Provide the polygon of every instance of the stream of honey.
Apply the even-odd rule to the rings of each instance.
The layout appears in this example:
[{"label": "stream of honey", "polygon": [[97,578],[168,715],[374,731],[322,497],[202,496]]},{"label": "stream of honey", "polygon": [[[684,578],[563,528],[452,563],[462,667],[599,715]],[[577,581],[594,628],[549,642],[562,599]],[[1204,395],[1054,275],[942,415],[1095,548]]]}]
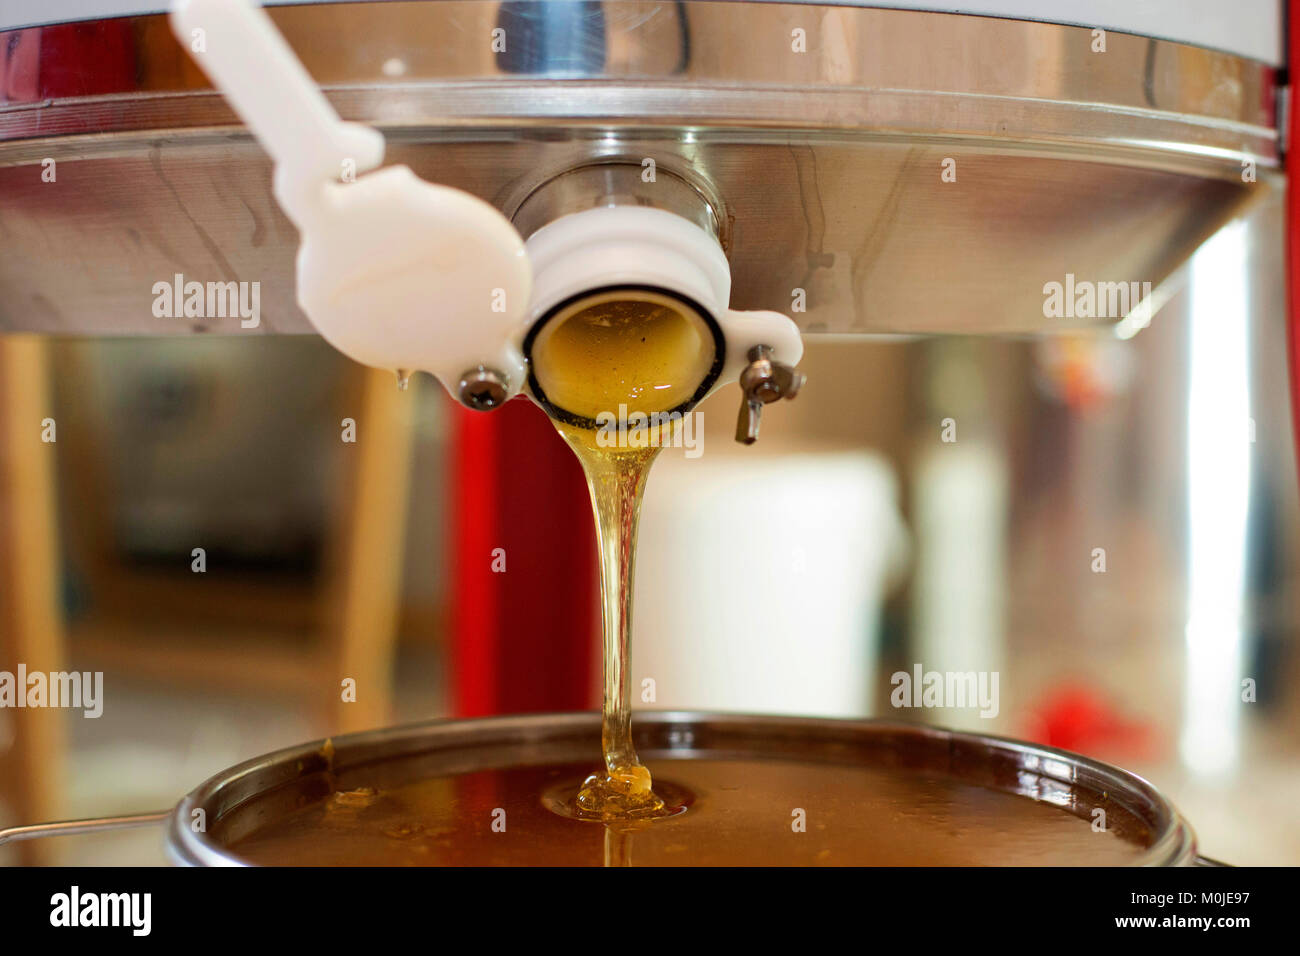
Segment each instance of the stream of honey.
[{"label": "stream of honey", "polygon": [[638,759],[631,736],[631,685],[629,674],[635,552],[640,508],[650,467],[670,436],[670,427],[649,417],[661,413],[686,410],[714,361],[711,336],[702,317],[657,293],[620,293],[587,299],[579,307],[554,317],[538,337],[531,357],[552,421],[579,458],[586,478],[594,510],[598,546],[602,616],[604,689],[602,712],[603,771],[590,776],[575,797],[577,816],[611,821],[662,816],[678,811],[653,790],[650,773]]}]

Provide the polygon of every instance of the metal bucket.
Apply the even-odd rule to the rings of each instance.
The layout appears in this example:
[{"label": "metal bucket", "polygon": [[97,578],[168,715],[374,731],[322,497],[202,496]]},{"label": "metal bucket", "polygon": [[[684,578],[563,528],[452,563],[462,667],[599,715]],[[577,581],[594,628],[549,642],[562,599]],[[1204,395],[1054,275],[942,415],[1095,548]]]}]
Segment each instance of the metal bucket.
[{"label": "metal bucket", "polygon": [[[1151,784],[1131,773],[1078,755],[1018,741],[884,722],[686,713],[643,713],[634,720],[637,745],[649,766],[670,776],[674,760],[783,760],[886,769],[893,773],[933,775],[1047,804],[1085,819],[1100,802],[1138,821],[1145,837],[1136,864],[1166,866],[1210,863],[1196,856],[1194,833],[1174,807]],[[594,713],[433,722],[344,736],[291,748],[254,759],[214,776],[189,794],[168,816],[166,840],[169,857],[181,866],[247,866],[225,843],[223,834],[252,827],[330,795],[339,779],[371,780],[385,787],[390,781],[458,776],[486,770],[595,762],[600,738],[600,720]],[[252,818],[231,827],[242,813]]]}]

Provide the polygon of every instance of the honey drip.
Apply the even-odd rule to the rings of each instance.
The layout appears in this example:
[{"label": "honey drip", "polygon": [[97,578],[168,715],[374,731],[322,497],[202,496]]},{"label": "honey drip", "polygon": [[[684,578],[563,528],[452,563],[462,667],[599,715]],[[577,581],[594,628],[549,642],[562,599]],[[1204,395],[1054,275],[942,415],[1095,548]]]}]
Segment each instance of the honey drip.
[{"label": "honey drip", "polygon": [[605,770],[588,778],[576,797],[579,815],[602,819],[655,816],[666,812],[665,802],[653,792],[650,772],[638,760],[631,734],[631,683],[629,674],[635,550],[640,507],[649,468],[660,449],[606,449],[595,445],[594,433],[558,423],[558,429],[578,455],[586,475],[596,519],[602,611],[604,681],[602,715],[602,742]]},{"label": "honey drip", "polygon": [[[602,718],[603,771],[588,777],[576,796],[575,815],[591,819],[610,820],[643,819],[677,812],[653,791],[650,772],[638,759],[631,735],[631,684],[629,674],[635,552],[640,508],[648,472],[672,429],[664,423],[641,423],[639,434],[628,434],[628,419],[618,420],[620,411],[650,415],[679,409],[696,392],[714,359],[711,340],[703,319],[679,303],[654,293],[622,293],[598,298],[550,321],[533,350],[534,371],[545,391],[556,428],[574,450],[584,470],[594,510],[598,544],[602,616],[604,682]],[[603,433],[595,423],[603,417],[606,427]]]}]

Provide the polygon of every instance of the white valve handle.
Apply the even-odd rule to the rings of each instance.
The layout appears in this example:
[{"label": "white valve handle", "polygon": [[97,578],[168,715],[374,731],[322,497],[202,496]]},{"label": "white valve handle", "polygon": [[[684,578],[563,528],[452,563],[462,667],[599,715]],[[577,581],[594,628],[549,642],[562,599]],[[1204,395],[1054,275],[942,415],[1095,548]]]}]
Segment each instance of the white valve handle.
[{"label": "white valve handle", "polygon": [[[453,396],[479,408],[493,407],[521,390],[525,376],[524,359],[513,339],[530,300],[532,273],[519,232],[493,206],[461,190],[424,181],[404,166],[392,166],[340,182],[345,161],[353,161],[356,173],[373,169],[383,160],[384,136],[373,128],[341,121],[265,13],[246,0],[179,0],[171,18],[174,32],[276,162],[275,197],[303,234],[297,261],[298,303],[325,339],[354,360],[379,368],[434,373]],[[491,401],[467,402],[470,380],[477,389],[485,379],[492,387]]]},{"label": "white valve handle", "polygon": [[210,80],[224,94],[277,166],[277,196],[286,212],[300,226],[313,207],[308,198],[312,189],[322,182],[339,178],[345,162],[353,162],[357,173],[376,168],[383,160],[384,136],[368,126],[342,122],[263,10],[242,0],[179,0],[171,17],[172,30]]},{"label": "white valve handle", "polygon": [[[433,372],[453,396],[477,408],[493,407],[521,390],[527,375],[522,347],[530,310],[534,320],[556,301],[577,291],[622,283],[658,285],[699,301],[716,317],[727,339],[727,362],[715,387],[740,375],[752,345],[770,346],[777,360],[793,365],[803,352],[798,329],[788,317],[774,312],[737,313],[728,309],[731,270],[717,241],[689,221],[663,210],[636,207],[600,208],[566,216],[535,233],[526,249],[516,229],[493,206],[463,191],[423,181],[404,166],[389,167],[340,183],[344,162],[352,160],[356,173],[374,169],[383,159],[384,141],[378,130],[341,121],[265,13],[247,0],[179,0],[171,18],[174,32],[276,162],[275,197],[303,234],[297,264],[298,303],[326,340],[356,361],[375,367]],[[533,267],[539,270],[537,296],[533,296]],[[480,401],[486,385],[491,401]]]}]

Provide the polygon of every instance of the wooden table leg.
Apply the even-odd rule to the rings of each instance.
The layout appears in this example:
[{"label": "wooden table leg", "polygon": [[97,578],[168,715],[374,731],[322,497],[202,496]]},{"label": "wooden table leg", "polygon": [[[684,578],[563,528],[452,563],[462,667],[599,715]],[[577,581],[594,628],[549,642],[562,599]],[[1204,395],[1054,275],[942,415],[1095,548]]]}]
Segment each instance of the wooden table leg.
[{"label": "wooden table leg", "polygon": [[[383,726],[391,717],[393,659],[396,643],[403,576],[415,384],[407,391],[399,391],[393,373],[365,368],[351,409],[342,413],[355,421],[355,443],[344,443],[345,470],[344,493],[325,583],[330,657],[324,669],[332,683],[334,711],[332,723],[340,733]],[[344,701],[342,682],[349,677],[355,681],[356,702]]]},{"label": "wooden table leg", "polygon": [[[58,586],[60,564],[55,473],[58,422],[54,422],[56,442],[43,442],[44,420],[54,418],[48,385],[48,342],[32,336],[0,336],[0,670],[15,674],[21,661],[29,673],[64,670],[64,641]],[[0,716],[12,729],[12,744],[0,750],[0,794],[16,812],[19,823],[36,823],[60,818],[68,711],[46,707],[6,709]],[[30,864],[46,862],[50,840],[18,844],[21,861]]]}]

